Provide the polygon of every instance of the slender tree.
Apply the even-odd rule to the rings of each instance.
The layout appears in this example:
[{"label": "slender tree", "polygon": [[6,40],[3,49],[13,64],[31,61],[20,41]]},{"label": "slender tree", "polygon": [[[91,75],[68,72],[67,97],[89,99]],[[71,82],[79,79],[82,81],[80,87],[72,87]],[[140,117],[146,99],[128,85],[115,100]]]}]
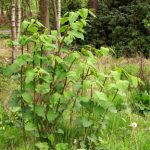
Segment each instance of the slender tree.
[{"label": "slender tree", "polygon": [[[55,26],[55,29],[58,31],[60,30],[60,25],[61,11],[61,0],[55,1],[57,0],[52,0],[53,10],[54,17],[55,23],[54,22]],[[59,33],[59,36],[61,36],[60,33],[61,32],[57,32]],[[56,2],[57,2],[57,3],[56,4]]]},{"label": "slender tree", "polygon": [[0,3],[1,14],[3,17],[4,13],[4,0],[1,0]]},{"label": "slender tree", "polygon": [[28,9],[27,15],[28,13],[28,18],[31,18],[32,16],[32,12],[30,4],[31,4],[31,0],[26,0],[27,6],[27,11]]},{"label": "slender tree", "polygon": [[21,4],[20,0],[11,0],[11,25],[12,41],[12,63],[14,62],[17,56],[18,50],[18,48],[17,43],[19,38],[20,32],[21,16]]},{"label": "slender tree", "polygon": [[95,12],[96,14],[98,7],[98,0],[89,0],[88,3],[89,8],[93,9]]},{"label": "slender tree", "polygon": [[[57,28],[58,32],[60,29],[60,25],[61,13],[61,0],[58,0],[58,23]],[[59,36],[61,36],[60,33],[59,31]]]},{"label": "slender tree", "polygon": [[50,7],[49,8],[50,4],[50,1],[48,0],[39,0],[40,15],[40,19],[42,24],[49,29],[50,32],[50,21],[49,16],[50,18],[49,13],[50,15],[50,9],[49,11]]},{"label": "slender tree", "polygon": [[12,39],[13,42],[12,47],[12,64],[14,62],[17,56],[17,45],[16,47],[17,40],[17,35],[16,32],[17,34],[16,29],[16,12],[15,14],[16,10],[16,6],[15,8],[16,4],[15,6],[15,0],[11,0],[11,25]]},{"label": "slender tree", "polygon": [[56,0],[52,0],[53,9],[54,21],[55,19],[54,26],[55,30],[58,30],[58,16],[57,11]]},{"label": "slender tree", "polygon": [[17,9],[16,13],[17,11],[16,17],[17,15],[16,20],[16,31],[17,41],[20,35],[20,31],[21,21],[21,4],[20,0],[16,0],[16,11]]}]

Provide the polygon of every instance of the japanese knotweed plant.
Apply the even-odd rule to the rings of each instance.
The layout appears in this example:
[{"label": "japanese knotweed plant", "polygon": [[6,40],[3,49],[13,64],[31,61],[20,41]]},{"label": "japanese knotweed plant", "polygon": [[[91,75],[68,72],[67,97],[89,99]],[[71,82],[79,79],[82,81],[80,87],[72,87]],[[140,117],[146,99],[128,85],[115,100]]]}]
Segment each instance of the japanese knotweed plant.
[{"label": "japanese knotweed plant", "polygon": [[[22,126],[25,142],[27,138],[25,134],[30,133],[35,139],[35,147],[42,149],[54,149],[59,150],[63,149],[67,150],[80,148],[91,149],[95,146],[100,146],[99,136],[102,128],[107,119],[107,113],[117,113],[117,110],[113,102],[118,97],[122,98],[125,103],[126,101],[129,89],[137,86],[138,82],[137,78],[126,73],[123,69],[117,68],[116,70],[105,73],[98,70],[96,64],[97,56],[94,56],[91,51],[83,48],[79,50],[69,50],[68,47],[73,46],[73,40],[80,39],[84,40],[84,27],[86,26],[88,14],[92,14],[88,9],[80,9],[79,11],[67,13],[65,15],[61,20],[61,26],[60,31],[51,31],[51,35],[47,35],[47,31],[42,24],[35,20],[31,20],[31,22],[25,21],[22,24],[22,32],[23,34],[20,38],[19,44],[21,47],[22,54],[17,59],[15,63],[8,67],[6,74],[15,76],[20,82],[20,88],[16,90],[17,95],[13,99],[10,106],[16,108],[18,116],[21,122],[20,126]],[[108,52],[108,48],[102,48],[96,53],[104,55]]]}]

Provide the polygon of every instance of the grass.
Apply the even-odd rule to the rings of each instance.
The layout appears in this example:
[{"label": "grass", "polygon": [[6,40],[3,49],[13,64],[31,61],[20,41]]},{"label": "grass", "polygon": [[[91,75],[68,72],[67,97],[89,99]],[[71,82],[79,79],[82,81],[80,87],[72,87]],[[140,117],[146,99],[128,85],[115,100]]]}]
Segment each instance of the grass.
[{"label": "grass", "polygon": [[[8,101],[11,94],[11,92],[13,88],[13,81],[10,79],[6,77],[5,77],[1,74],[0,74],[0,101],[4,102],[4,105],[6,105],[7,101]],[[2,70],[1,66],[2,68],[3,67],[7,64],[11,62],[11,48],[7,46],[7,42],[8,44],[9,39],[0,39],[0,69],[0,73],[1,73],[1,68]]]},{"label": "grass", "polygon": [[9,39],[0,39],[0,60],[5,62],[4,60],[5,60],[11,57],[11,49],[8,45]]},{"label": "grass", "polygon": [[0,30],[10,30],[10,26],[8,25],[4,25],[6,26],[0,26]]}]

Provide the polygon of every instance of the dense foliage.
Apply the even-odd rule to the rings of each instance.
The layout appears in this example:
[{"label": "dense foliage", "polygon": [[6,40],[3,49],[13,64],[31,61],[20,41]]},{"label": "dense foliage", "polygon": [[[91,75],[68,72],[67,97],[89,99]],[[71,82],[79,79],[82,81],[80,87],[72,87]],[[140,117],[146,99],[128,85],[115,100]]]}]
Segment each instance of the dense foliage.
[{"label": "dense foliage", "polygon": [[93,20],[92,28],[88,29],[88,34],[87,38],[89,42],[97,47],[99,47],[105,45],[114,47],[114,48],[116,52],[117,56],[134,56],[139,52],[143,53],[146,57],[150,57],[150,51],[149,46],[150,40],[149,31],[146,27],[145,25],[146,21],[144,22],[145,19],[148,20],[150,19],[150,2],[145,0],[125,0],[127,1],[121,0],[108,0],[106,1],[99,1],[98,11],[97,16],[97,18]]}]

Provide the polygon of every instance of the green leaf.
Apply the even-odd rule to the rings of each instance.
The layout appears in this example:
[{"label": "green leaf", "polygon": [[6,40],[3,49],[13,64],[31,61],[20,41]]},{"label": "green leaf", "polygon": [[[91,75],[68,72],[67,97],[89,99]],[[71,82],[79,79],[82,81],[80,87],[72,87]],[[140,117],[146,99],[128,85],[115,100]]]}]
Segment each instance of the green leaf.
[{"label": "green leaf", "polygon": [[96,18],[96,15],[91,11],[89,11],[89,13],[92,17]]},{"label": "green leaf", "polygon": [[101,72],[99,73],[98,74],[98,80],[102,82],[103,84],[104,81],[107,76],[107,75],[102,72]]},{"label": "green leaf", "polygon": [[28,71],[27,70],[25,81],[26,85],[27,84],[33,81],[36,75],[34,71],[32,70]]},{"label": "green leaf", "polygon": [[58,117],[59,113],[53,110],[49,110],[47,116],[48,121],[51,122],[53,121]]},{"label": "green leaf", "polygon": [[61,25],[63,25],[67,22],[68,22],[69,17],[68,19],[68,17],[64,17],[60,19],[60,20]]},{"label": "green leaf", "polygon": [[68,29],[68,25],[65,25],[60,28],[60,32],[64,32]]},{"label": "green leaf", "polygon": [[33,102],[33,96],[29,93],[26,92],[22,94],[22,96],[25,101],[25,102],[29,103],[29,104]]},{"label": "green leaf", "polygon": [[56,49],[56,45],[49,43],[47,43],[44,45],[46,49],[46,51],[52,51]]},{"label": "green leaf", "polygon": [[117,109],[113,106],[110,106],[109,109],[110,112],[113,113],[117,113]]},{"label": "green leaf", "polygon": [[99,101],[98,105],[99,103],[99,107],[100,106],[105,109],[109,108],[112,104],[111,102],[107,101]]},{"label": "green leaf", "polygon": [[28,31],[33,34],[37,32],[38,31],[38,27],[37,27],[33,24],[29,23],[31,24],[28,26]]},{"label": "green leaf", "polygon": [[52,30],[51,32],[51,36],[52,35],[56,37],[58,33],[57,32],[56,30]]},{"label": "green leaf", "polygon": [[52,80],[52,77],[49,75],[45,76],[41,78],[46,82],[50,84]]},{"label": "green leaf", "polygon": [[69,63],[69,67],[75,59],[79,59],[80,57],[80,56],[79,52],[76,52],[76,51],[72,53],[65,57],[65,62]]},{"label": "green leaf", "polygon": [[79,14],[75,12],[70,12],[69,15],[69,21],[70,23],[74,23],[78,18]]},{"label": "green leaf", "polygon": [[78,21],[75,22],[70,25],[71,29],[73,29],[75,31],[79,31],[83,33],[84,33],[84,30],[82,29],[83,27],[83,23]]},{"label": "green leaf", "polygon": [[55,59],[58,63],[62,63],[63,61],[63,59],[58,56],[56,56]]},{"label": "green leaf", "polygon": [[82,18],[83,19],[87,19],[88,13],[89,12],[88,9],[84,8],[83,8],[79,10],[79,13]]},{"label": "green leaf", "polygon": [[68,35],[64,40],[64,42],[68,45],[72,43],[75,38],[71,35]]},{"label": "green leaf", "polygon": [[41,105],[36,105],[35,108],[35,113],[39,116],[45,118],[45,107]]},{"label": "green leaf", "polygon": [[55,138],[54,134],[50,134],[50,136],[48,138],[52,145],[54,145],[55,139]]},{"label": "green leaf", "polygon": [[44,142],[39,142],[34,145],[40,150],[49,150],[49,148],[48,143]]},{"label": "green leaf", "polygon": [[57,92],[55,92],[50,98],[50,102],[55,105],[56,104],[57,104],[61,97],[61,96],[62,95]]},{"label": "green leaf", "polygon": [[118,90],[125,91],[128,89],[129,83],[127,80],[118,80],[116,83],[116,85],[118,89]]},{"label": "green leaf", "polygon": [[22,35],[19,39],[19,43],[21,46],[25,46],[28,42],[30,38],[25,35]]},{"label": "green leaf", "polygon": [[47,35],[43,34],[39,36],[40,40],[44,43],[51,43],[52,41]]},{"label": "green leaf", "polygon": [[57,132],[57,133],[62,134],[64,134],[64,131],[62,129],[58,129]]},{"label": "green leaf", "polygon": [[117,71],[111,71],[111,73],[113,77],[117,82],[118,79],[119,81],[121,77],[121,73]]},{"label": "green leaf", "polygon": [[35,131],[36,129],[36,128],[32,122],[27,122],[25,125],[25,130],[28,131]]},{"label": "green leaf", "polygon": [[132,86],[136,88],[138,85],[138,78],[134,76],[130,75],[129,77],[131,81],[132,85]]},{"label": "green leaf", "polygon": [[84,36],[83,33],[72,30],[73,31],[69,31],[68,34],[71,35],[75,36],[77,38],[84,40]]},{"label": "green leaf", "polygon": [[37,88],[35,89],[37,93],[47,94],[50,90],[50,88],[49,83],[41,83],[43,84],[39,84],[35,87]]},{"label": "green leaf", "polygon": [[93,97],[94,95],[94,99],[97,99],[99,101],[100,100],[107,101],[108,99],[106,94],[102,92],[96,91],[95,90]]},{"label": "green leaf", "polygon": [[117,85],[114,83],[110,83],[108,86],[108,90],[114,89],[118,89]]},{"label": "green leaf", "polygon": [[37,23],[38,27],[44,27],[44,25],[40,22],[37,20],[36,21],[36,25]]},{"label": "green leaf", "polygon": [[68,145],[68,143],[58,143],[56,146],[56,150],[69,150]]},{"label": "green leaf", "polygon": [[84,80],[83,83],[82,90],[83,88],[83,93],[87,92],[87,89],[88,91],[90,86],[91,88],[92,82],[93,81],[88,80]]},{"label": "green leaf", "polygon": [[81,51],[83,55],[93,58],[93,55],[89,50],[82,48]]},{"label": "green leaf", "polygon": [[26,30],[33,34],[37,32],[38,30],[38,28],[36,24],[36,20],[35,19],[31,19],[30,23],[28,27],[28,30]]},{"label": "green leaf", "polygon": [[88,119],[89,118],[83,118],[82,121],[83,127],[86,127],[84,128],[89,127],[93,124],[93,121]]},{"label": "green leaf", "polygon": [[14,63],[15,64],[13,64],[9,66],[3,70],[4,75],[9,76],[10,76],[14,73],[18,72],[20,68],[20,66],[19,65]]},{"label": "green leaf", "polygon": [[25,21],[22,22],[21,27],[21,31],[24,32],[25,32],[30,23],[31,22],[29,22],[25,20]]},{"label": "green leaf", "polygon": [[86,20],[82,19],[80,19],[80,20],[84,27],[85,25],[86,27],[87,23]]},{"label": "green leaf", "polygon": [[102,55],[103,56],[107,56],[109,53],[109,48],[103,47],[101,47],[100,51]]}]

